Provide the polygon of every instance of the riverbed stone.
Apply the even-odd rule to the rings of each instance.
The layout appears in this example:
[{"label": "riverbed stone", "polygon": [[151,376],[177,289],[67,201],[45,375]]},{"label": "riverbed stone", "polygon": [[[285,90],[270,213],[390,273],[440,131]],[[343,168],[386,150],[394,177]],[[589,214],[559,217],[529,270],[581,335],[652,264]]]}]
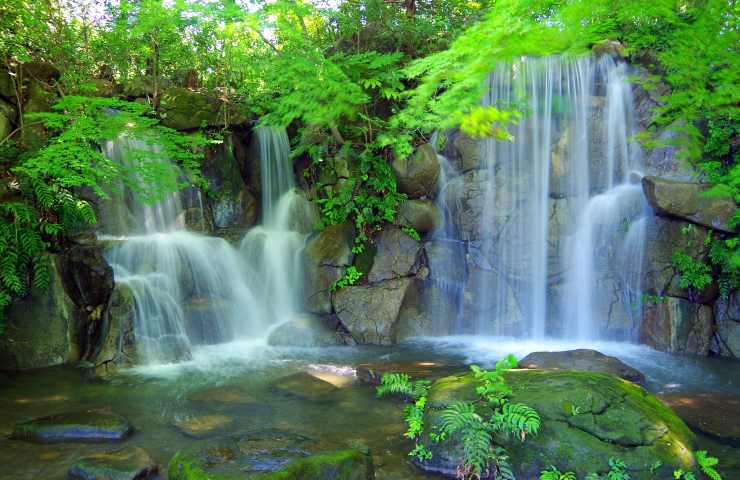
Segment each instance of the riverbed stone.
[{"label": "riverbed stone", "polygon": [[235,421],[231,416],[219,414],[197,416],[177,421],[174,424],[176,428],[184,434],[190,437],[200,439],[210,437],[223,431]]},{"label": "riverbed stone", "polygon": [[399,228],[391,226],[384,229],[376,240],[376,251],[372,266],[367,276],[369,282],[374,283],[392,279],[414,275],[419,271],[422,248],[421,243],[411,237]]},{"label": "riverbed stone", "polygon": [[38,443],[77,442],[88,443],[123,441],[130,436],[134,430],[133,426],[123,417],[113,412],[102,410],[84,410],[57,414],[39,418],[15,425],[11,438]]},{"label": "riverbed stone", "polygon": [[655,211],[662,215],[678,218],[710,228],[728,233],[735,233],[735,228],[731,226],[731,222],[737,211],[737,205],[731,197],[706,196],[707,191],[713,186],[706,184],[679,181],[650,176],[645,176],[642,180],[643,189],[646,197]]},{"label": "riverbed stone", "polygon": [[302,253],[304,280],[303,298],[304,306],[308,311],[317,314],[328,314],[332,313],[331,292],[331,286],[344,275],[345,269],[352,264],[354,256],[352,250],[354,235],[354,228],[348,224],[330,225],[309,237]]},{"label": "riverbed stone", "polygon": [[596,372],[611,374],[629,381],[640,384],[645,383],[645,376],[639,371],[631,367],[615,357],[605,355],[595,350],[587,349],[578,349],[569,351],[551,352],[533,352],[521,359],[518,364],[518,368],[534,369],[572,370]]},{"label": "riverbed stone", "polygon": [[219,386],[200,390],[188,396],[188,400],[196,403],[207,404],[252,405],[257,403],[257,400],[244,390],[238,387],[230,386]]},{"label": "riverbed stone", "polygon": [[395,326],[403,300],[410,285],[416,279],[410,278],[398,278],[371,285],[350,286],[345,287],[336,292],[334,298],[334,305],[337,317],[357,343],[364,344],[389,345],[396,341]]},{"label": "riverbed stone", "polygon": [[740,396],[736,395],[717,393],[675,393],[671,394],[662,394],[657,397],[669,406],[692,428],[725,443],[740,447]]},{"label": "riverbed stone", "polygon": [[402,226],[412,228],[422,235],[436,229],[441,225],[442,221],[441,213],[432,200],[415,200],[413,199],[405,201],[399,206],[397,218],[397,223]]},{"label": "riverbed stone", "polygon": [[421,144],[413,154],[403,159],[397,158],[392,162],[392,166],[396,174],[399,191],[406,194],[411,198],[431,197],[436,190],[439,173],[440,165],[438,157],[433,147],[429,144]]},{"label": "riverbed stone", "polygon": [[157,476],[159,468],[146,451],[136,446],[130,446],[118,450],[94,453],[79,460],[68,472],[69,478],[79,480],[154,480]]},{"label": "riverbed stone", "polygon": [[5,330],[0,339],[0,365],[7,370],[21,370],[48,367],[73,362],[79,359],[79,351],[77,333],[76,306],[64,288],[61,274],[60,261],[58,255],[48,255],[45,260],[48,269],[50,282],[46,290],[33,289],[24,297],[12,303],[6,310]]},{"label": "riverbed stone", "polygon": [[697,304],[681,298],[669,297],[663,297],[647,301],[643,306],[643,320],[639,331],[640,341],[658,350],[673,353],[684,353],[705,356],[709,353],[713,331],[713,315],[712,308],[706,305]]},{"label": "riverbed stone", "polygon": [[342,338],[335,329],[330,328],[327,322],[324,318],[317,315],[309,314],[302,314],[296,318],[284,323],[273,330],[268,337],[268,344],[275,346],[314,347],[334,346],[343,344]]},{"label": "riverbed stone", "polygon": [[[609,458],[620,458],[629,466],[631,477],[639,480],[652,478],[651,468],[657,460],[674,468],[691,468],[693,464],[694,435],[679,417],[656,398],[640,387],[611,375],[589,372],[526,370],[516,370],[505,373],[505,380],[513,392],[509,399],[513,403],[523,403],[535,409],[541,417],[541,428],[537,434],[527,436],[525,441],[504,436],[496,437],[497,443],[507,448],[515,474],[519,478],[538,478],[540,472],[554,464],[562,471],[573,471],[580,477],[592,472],[605,473],[609,468],[607,462]],[[439,379],[430,388],[428,408],[424,419],[425,431],[430,432],[441,423],[441,409],[454,402],[474,400],[476,384],[471,373]],[[434,444],[427,432],[421,440],[433,453],[432,459],[421,463],[419,467],[430,472],[437,472],[449,477],[455,477],[463,446],[453,438]]]},{"label": "riverbed stone", "polygon": [[311,401],[323,401],[328,400],[330,396],[338,390],[337,387],[306,372],[300,372],[277,379],[271,384],[271,388],[275,391],[282,394],[292,396]]},{"label": "riverbed stone", "polygon": [[235,106],[224,103],[216,97],[212,97],[203,93],[180,87],[167,88],[161,95],[160,102],[160,112],[163,124],[168,127],[179,130],[189,130],[207,126],[237,125],[243,123],[247,120],[246,115]]}]

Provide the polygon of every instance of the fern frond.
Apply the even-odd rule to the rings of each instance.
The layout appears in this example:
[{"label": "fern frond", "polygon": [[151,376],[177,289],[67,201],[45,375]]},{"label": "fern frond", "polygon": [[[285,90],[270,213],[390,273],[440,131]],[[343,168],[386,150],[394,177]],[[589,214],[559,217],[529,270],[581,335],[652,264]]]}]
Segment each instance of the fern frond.
[{"label": "fern frond", "polygon": [[718,471],[714,467],[720,462],[716,457],[712,457],[708,455],[707,451],[696,451],[695,454],[697,462],[701,470],[706,476],[712,480],[722,480],[721,476]]}]

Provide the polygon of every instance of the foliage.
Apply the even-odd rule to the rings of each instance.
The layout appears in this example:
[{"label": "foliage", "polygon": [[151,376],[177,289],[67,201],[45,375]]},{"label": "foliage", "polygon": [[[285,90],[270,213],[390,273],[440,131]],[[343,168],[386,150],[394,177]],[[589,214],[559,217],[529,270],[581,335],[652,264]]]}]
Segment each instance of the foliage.
[{"label": "foliage", "polygon": [[345,274],[331,285],[330,290],[332,292],[350,285],[354,285],[362,276],[362,272],[361,272],[354,266],[349,266],[346,270]]},{"label": "foliage", "polygon": [[721,477],[715,467],[718,465],[719,461],[717,458],[708,455],[707,451],[696,451],[695,454],[696,459],[702,473],[712,480],[721,480]]},{"label": "foliage", "polygon": [[558,470],[555,466],[551,466],[550,468],[543,471],[540,474],[539,480],[577,480],[577,475],[573,472],[567,472],[563,473]]},{"label": "foliage", "polygon": [[[584,477],[587,480],[629,480],[631,477],[628,472],[625,462],[616,458],[610,458],[608,464],[610,469],[604,476],[597,473],[590,473]],[[718,464],[718,459],[713,457],[708,456],[707,451],[698,451],[693,454],[702,473],[711,480],[721,480],[721,477],[714,467]],[[569,472],[561,473],[554,465],[540,473],[539,480],[577,480],[577,475],[573,472]],[[673,480],[696,480],[697,478],[694,472],[679,469],[673,470]],[[658,478],[656,471],[661,465],[661,461],[656,461],[650,471],[653,478]]]}]

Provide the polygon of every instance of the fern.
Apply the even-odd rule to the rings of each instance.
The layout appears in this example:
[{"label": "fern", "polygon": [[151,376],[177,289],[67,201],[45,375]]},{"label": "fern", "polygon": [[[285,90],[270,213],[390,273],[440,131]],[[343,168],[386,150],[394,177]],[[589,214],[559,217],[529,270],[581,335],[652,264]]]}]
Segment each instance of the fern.
[{"label": "fern", "polygon": [[545,470],[540,473],[539,480],[577,480],[577,477],[575,473],[570,471],[562,473],[554,466],[549,467],[551,468]]},{"label": "fern", "polygon": [[696,451],[695,455],[697,462],[701,470],[706,476],[712,480],[722,480],[721,476],[718,471],[714,467],[720,462],[717,458],[708,456],[707,451]]},{"label": "fern", "polygon": [[541,422],[538,413],[533,409],[525,404],[517,403],[504,403],[502,408],[494,413],[491,419],[491,428],[495,431],[517,436],[524,440],[527,434],[536,434],[539,430]]}]

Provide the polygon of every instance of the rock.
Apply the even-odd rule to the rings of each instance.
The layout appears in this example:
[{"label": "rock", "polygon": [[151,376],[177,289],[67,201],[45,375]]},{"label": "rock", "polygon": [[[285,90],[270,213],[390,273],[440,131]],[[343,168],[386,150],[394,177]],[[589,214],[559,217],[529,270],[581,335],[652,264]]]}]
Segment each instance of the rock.
[{"label": "rock", "polygon": [[194,455],[183,452],[179,452],[174,456],[169,465],[169,480],[235,480],[240,479],[269,480],[371,480],[375,478],[372,457],[367,450],[355,448],[317,454],[296,460],[279,470],[273,472],[251,475],[246,475],[237,472],[233,473],[223,473]]},{"label": "rock", "polygon": [[591,49],[594,54],[599,55],[607,55],[618,58],[627,58],[628,54],[627,51],[622,43],[616,40],[605,39],[593,45]]},{"label": "rock", "polygon": [[83,84],[84,88],[80,88],[80,94],[85,96],[96,97],[113,97],[117,92],[116,86],[112,81],[105,79],[90,79]]},{"label": "rock", "polygon": [[458,172],[465,172],[475,169],[483,168],[486,163],[485,155],[482,146],[482,142],[474,139],[459,130],[454,130],[449,132],[444,153]]},{"label": "rock", "polygon": [[6,310],[5,331],[0,338],[0,363],[4,369],[16,369],[20,370],[46,367],[73,362],[79,359],[78,334],[75,318],[75,305],[63,287],[59,257],[55,255],[48,255],[48,267],[50,282],[48,289],[44,291],[32,289],[27,296],[12,303]]},{"label": "rock", "polygon": [[646,302],[643,308],[643,319],[639,330],[640,341],[658,350],[673,353],[685,353],[706,356],[709,352],[713,331],[712,310],[709,306],[693,303],[683,299],[672,297],[664,297],[653,301]]},{"label": "rock", "polygon": [[740,358],[740,292],[735,291],[730,294],[727,300],[721,298],[714,304],[714,318],[716,326],[714,336],[712,348],[712,352],[726,357],[735,358]]},{"label": "rock", "polygon": [[136,307],[134,296],[130,286],[124,283],[115,284],[107,309],[101,333],[101,347],[93,362],[96,376],[103,378],[108,377],[116,373],[119,368],[125,368],[136,364],[138,357],[135,335]]},{"label": "rock", "polygon": [[213,234],[214,230],[213,219],[213,215],[209,206],[203,205],[203,207],[194,207],[186,208],[184,212],[184,226],[189,231],[209,235]]},{"label": "rock", "polygon": [[206,438],[222,432],[225,428],[229,426],[234,422],[234,418],[224,415],[216,414],[191,417],[184,420],[179,420],[174,423],[175,427],[187,436],[199,439]]},{"label": "rock", "polygon": [[403,373],[408,375],[413,379],[432,379],[451,374],[453,369],[459,370],[460,366],[452,366],[432,360],[427,361],[418,361],[403,363],[367,363],[359,364],[356,368],[356,374],[358,379],[363,383],[375,386],[380,385],[382,376],[387,373]]},{"label": "rock", "polygon": [[[489,170],[472,170],[451,180],[445,190],[445,200],[448,207],[450,217],[461,240],[474,240],[482,238],[494,238],[498,233],[499,227],[504,224],[511,211],[512,206],[504,202],[496,202],[498,208],[488,208],[487,202],[493,200],[488,197],[490,191],[489,184]],[[496,192],[501,191],[497,187]]]},{"label": "rock", "polygon": [[[629,466],[631,478],[644,479],[653,478],[651,469],[657,460],[674,468],[691,468],[693,464],[694,435],[676,414],[639,386],[610,375],[589,372],[517,370],[507,373],[505,378],[512,391],[510,402],[523,403],[535,409],[541,417],[541,427],[538,434],[528,436],[524,442],[510,437],[496,437],[497,443],[507,449],[517,478],[538,478],[540,472],[554,464],[562,471],[573,471],[580,477],[593,472],[604,473],[608,468],[607,459],[620,458]],[[471,373],[437,380],[430,389],[428,407],[424,420],[426,434],[421,441],[432,451],[432,459],[421,464],[422,469],[455,477],[458,461],[462,456],[461,445],[451,438],[439,443],[432,442],[428,435],[440,422],[441,412],[436,408],[442,408],[456,401],[474,399],[476,383]]]},{"label": "rock", "polygon": [[330,289],[333,283],[340,279],[344,274],[346,267],[352,265],[353,257],[352,249],[354,236],[354,229],[351,225],[342,224],[329,226],[308,238],[306,245],[302,253],[302,259],[304,276],[303,303],[307,311],[317,314],[330,314],[332,309]]},{"label": "rock", "polygon": [[397,223],[402,226],[413,228],[420,234],[424,234],[432,231],[438,228],[442,223],[441,215],[436,205],[430,200],[407,200],[400,205],[398,210]]},{"label": "rock", "polygon": [[367,276],[369,283],[375,283],[392,279],[414,275],[419,271],[422,248],[421,244],[397,227],[386,227],[376,240],[376,252],[372,266]]},{"label": "rock", "polygon": [[414,154],[404,159],[394,159],[392,166],[397,176],[398,188],[400,192],[408,194],[410,198],[430,197],[436,191],[440,165],[437,155],[433,147],[429,144],[424,144],[419,146]]},{"label": "rock", "polygon": [[188,397],[189,401],[197,403],[210,404],[223,404],[246,405],[252,405],[257,403],[257,400],[252,397],[249,393],[237,387],[227,386],[215,387],[197,391]]},{"label": "rock", "polygon": [[245,470],[252,472],[273,472],[282,468],[294,461],[304,458],[312,453],[315,453],[316,445],[312,439],[298,433],[277,428],[266,428],[250,432],[238,439],[235,444],[237,457],[239,463],[246,466]]},{"label": "rock", "polygon": [[337,387],[306,372],[298,372],[298,373],[277,379],[271,384],[271,388],[279,393],[297,397],[311,401],[323,401],[328,399],[328,397],[338,390]]},{"label": "rock", "polygon": [[334,304],[336,315],[355,341],[362,344],[390,345],[395,342],[395,326],[401,306],[407,290],[415,279],[409,278],[400,278],[365,286],[351,286],[343,288],[335,293]]},{"label": "rock", "polygon": [[15,108],[11,104],[0,99],[0,140],[6,138],[14,129],[14,125],[17,118],[17,114]]},{"label": "rock", "polygon": [[61,71],[54,65],[50,63],[38,61],[32,61],[22,65],[23,74],[26,78],[47,83],[60,78],[61,76]]},{"label": "rock", "polygon": [[684,220],[717,230],[733,234],[736,230],[730,226],[732,219],[736,215],[737,206],[732,198],[726,197],[710,197],[705,194],[712,185],[670,180],[651,176],[647,176],[642,179],[643,188],[645,195],[653,209],[659,214]]},{"label": "rock", "polygon": [[132,426],[124,417],[108,411],[100,410],[86,410],[82,411],[63,413],[39,418],[18,424],[14,428],[11,438],[38,443],[77,442],[90,443],[119,441],[124,440],[130,436],[134,430]]},{"label": "rock", "polygon": [[0,97],[3,97],[5,100],[13,102],[15,101],[15,85],[13,79],[7,70],[7,68],[2,68],[0,71]]},{"label": "rock", "polygon": [[162,93],[160,101],[160,114],[162,118],[162,122],[165,126],[179,130],[187,130],[199,128],[203,126],[217,126],[241,124],[247,121],[247,116],[234,105],[225,104],[217,98],[181,87],[168,88]]},{"label": "rock", "polygon": [[714,393],[710,394],[704,393],[677,393],[673,394],[662,394],[657,397],[673,409],[690,427],[714,438],[724,443],[740,446],[740,396],[735,395]]},{"label": "rock", "polygon": [[645,375],[614,357],[605,355],[595,350],[583,349],[577,349],[568,351],[554,352],[533,352],[523,358],[518,364],[518,368],[531,369],[546,369],[587,371],[611,374],[629,381],[640,384],[645,383]]},{"label": "rock", "polygon": [[114,451],[95,453],[81,459],[69,470],[68,475],[71,479],[88,480],[154,480],[157,476],[159,468],[154,462],[146,451],[138,447],[130,446]]},{"label": "rock", "polygon": [[221,230],[238,230],[239,237],[243,236],[244,232],[256,222],[258,214],[257,202],[253,194],[248,190],[232,148],[233,141],[229,135],[223,143],[214,148],[209,148],[202,169],[202,173],[208,184],[208,194],[205,199],[212,213],[214,228]]},{"label": "rock", "polygon": [[114,288],[113,270],[104,257],[102,247],[98,245],[75,245],[64,253],[61,264],[61,273],[65,288],[77,306],[88,313],[88,316],[97,309],[102,313],[102,309],[107,305]]},{"label": "rock", "polygon": [[268,337],[268,344],[275,346],[313,347],[332,346],[343,344],[341,336],[334,330],[329,327],[324,319],[316,315],[309,314],[305,314],[294,319],[284,323],[273,330]]}]

